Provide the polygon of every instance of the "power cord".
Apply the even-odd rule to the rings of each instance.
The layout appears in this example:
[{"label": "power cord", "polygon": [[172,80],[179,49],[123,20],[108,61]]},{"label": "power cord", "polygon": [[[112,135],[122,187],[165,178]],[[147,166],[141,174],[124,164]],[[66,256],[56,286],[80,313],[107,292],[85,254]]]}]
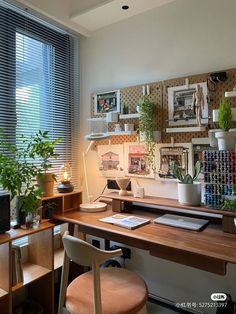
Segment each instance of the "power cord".
[{"label": "power cord", "polygon": [[103,189],[101,193],[94,201],[95,202],[99,199],[104,192],[107,187],[107,184],[106,184]]}]

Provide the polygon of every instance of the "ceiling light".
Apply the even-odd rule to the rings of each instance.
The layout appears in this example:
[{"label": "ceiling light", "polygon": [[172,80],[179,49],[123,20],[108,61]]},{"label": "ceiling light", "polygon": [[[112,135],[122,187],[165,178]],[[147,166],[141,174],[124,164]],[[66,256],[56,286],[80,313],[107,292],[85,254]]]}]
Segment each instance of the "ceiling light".
[{"label": "ceiling light", "polygon": [[129,8],[129,6],[127,5],[123,5],[122,8],[124,10],[128,10]]}]

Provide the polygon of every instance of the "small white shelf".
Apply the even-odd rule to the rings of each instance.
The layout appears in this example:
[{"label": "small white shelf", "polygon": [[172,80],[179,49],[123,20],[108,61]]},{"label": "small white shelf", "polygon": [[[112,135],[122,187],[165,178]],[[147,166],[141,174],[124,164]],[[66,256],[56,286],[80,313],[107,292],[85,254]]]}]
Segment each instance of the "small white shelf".
[{"label": "small white shelf", "polygon": [[236,90],[232,90],[234,91],[225,92],[225,97],[228,98],[232,97],[236,97]]},{"label": "small white shelf", "polygon": [[126,131],[122,131],[120,132],[108,132],[109,135],[114,136],[129,135],[135,135],[138,133],[136,131],[132,131],[124,132]]},{"label": "small white shelf", "polygon": [[[218,115],[219,109],[214,109],[213,112],[213,122],[218,122]],[[231,108],[232,116],[232,121],[236,121],[236,108]]]},{"label": "small white shelf", "polygon": [[166,128],[166,133],[175,133],[192,132],[201,132],[206,130],[206,127],[204,126],[197,126],[195,127],[190,127],[174,128]]},{"label": "small white shelf", "polygon": [[119,115],[119,119],[132,119],[139,118],[140,114],[138,113],[133,113],[129,114],[121,114]]}]

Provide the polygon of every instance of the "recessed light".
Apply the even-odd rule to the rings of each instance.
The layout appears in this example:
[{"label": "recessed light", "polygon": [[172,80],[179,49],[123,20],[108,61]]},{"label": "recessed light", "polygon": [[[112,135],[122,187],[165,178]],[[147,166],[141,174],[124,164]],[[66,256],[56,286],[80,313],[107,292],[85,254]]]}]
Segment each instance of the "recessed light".
[{"label": "recessed light", "polygon": [[128,10],[129,8],[129,6],[127,5],[123,5],[122,8],[124,10]]}]

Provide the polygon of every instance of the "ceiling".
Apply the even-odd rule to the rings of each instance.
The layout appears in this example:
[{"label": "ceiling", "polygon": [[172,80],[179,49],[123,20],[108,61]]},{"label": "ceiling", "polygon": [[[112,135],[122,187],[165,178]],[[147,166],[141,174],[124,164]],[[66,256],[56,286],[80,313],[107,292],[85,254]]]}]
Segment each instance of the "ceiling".
[{"label": "ceiling", "polygon": [[[166,4],[170,2],[177,1],[175,0],[89,0],[85,1],[81,0],[71,0],[71,11],[70,20],[87,30],[87,31],[92,32],[104,27],[134,16],[152,9]],[[129,10],[124,10],[121,8],[125,5],[129,6]]]}]

